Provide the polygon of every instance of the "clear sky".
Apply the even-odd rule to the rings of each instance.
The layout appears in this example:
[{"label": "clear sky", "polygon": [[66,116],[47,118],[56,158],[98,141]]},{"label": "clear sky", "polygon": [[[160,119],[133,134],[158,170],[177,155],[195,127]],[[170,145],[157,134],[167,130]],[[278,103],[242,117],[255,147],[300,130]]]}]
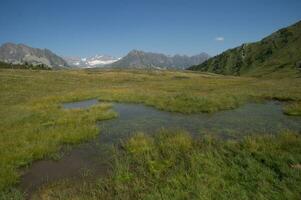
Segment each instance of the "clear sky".
[{"label": "clear sky", "polygon": [[278,29],[293,24],[301,19],[301,0],[206,0],[109,0],[105,1],[99,0],[23,0],[0,0],[0,44],[7,42],[21,43],[40,48],[48,48],[59,55],[76,56],[87,56],[99,53],[116,56],[122,56],[132,49],[138,49],[146,51],[159,52],[169,54],[186,54],[190,55],[205,52],[213,55],[246,42],[256,41]]}]

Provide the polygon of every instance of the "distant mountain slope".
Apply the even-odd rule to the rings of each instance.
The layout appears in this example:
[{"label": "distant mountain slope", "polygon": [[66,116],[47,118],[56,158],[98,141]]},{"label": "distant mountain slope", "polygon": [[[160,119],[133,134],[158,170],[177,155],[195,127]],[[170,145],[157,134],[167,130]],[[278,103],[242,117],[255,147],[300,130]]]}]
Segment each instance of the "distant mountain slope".
[{"label": "distant mountain slope", "polygon": [[15,64],[3,62],[0,61],[0,69],[23,69],[40,70],[51,70],[51,68],[43,64],[38,65],[22,64]]},{"label": "distant mountain slope", "polygon": [[68,67],[68,65],[66,61],[49,50],[47,49],[42,49],[34,48],[27,46],[23,44],[5,43],[0,48],[0,61],[7,62],[5,63],[20,64],[41,65],[45,65],[52,68],[67,67]]},{"label": "distant mountain slope", "polygon": [[261,76],[276,72],[280,73],[285,72],[294,73],[301,69],[301,20],[299,22],[286,28],[281,29],[258,42],[246,44],[244,44],[236,48],[228,50],[219,55],[213,57],[202,64],[193,66],[187,69],[193,70],[197,70],[211,72],[228,75],[254,75]]},{"label": "distant mountain slope", "polygon": [[184,69],[192,65],[199,64],[203,62],[209,58],[209,55],[205,53],[189,57],[189,56],[182,55],[168,56],[163,54],[146,52],[135,50],[133,50],[130,52],[124,57],[118,61],[110,65],[111,67],[126,68],[171,68]]},{"label": "distant mountain slope", "polygon": [[112,56],[102,55],[94,55],[96,56],[86,57],[88,58],[74,57],[64,57],[64,59],[70,66],[74,67],[85,68],[102,67],[109,64],[113,63],[119,60],[121,58],[116,58]]}]

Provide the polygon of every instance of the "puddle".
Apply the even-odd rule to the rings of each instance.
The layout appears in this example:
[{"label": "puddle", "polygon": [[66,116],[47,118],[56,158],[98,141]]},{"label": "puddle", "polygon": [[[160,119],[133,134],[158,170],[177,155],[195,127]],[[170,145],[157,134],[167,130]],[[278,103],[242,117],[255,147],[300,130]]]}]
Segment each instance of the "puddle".
[{"label": "puddle", "polygon": [[[112,153],[112,145],[117,144],[123,139],[137,132],[153,133],[163,128],[167,129],[178,130],[178,129],[185,130],[197,136],[207,133],[213,133],[224,138],[240,138],[245,135],[254,133],[258,134],[263,133],[275,134],[287,129],[300,133],[301,131],[301,117],[293,117],[282,114],[282,104],[278,102],[269,102],[264,104],[250,103],[236,109],[209,114],[204,113],[189,115],[160,111],[154,108],[138,104],[113,103],[113,109],[119,113],[119,117],[111,120],[103,121],[97,123],[101,131],[96,140],[83,144],[72,150],[59,161],[45,160],[36,162],[30,167],[22,178],[21,183],[21,187],[29,193],[35,190],[40,186],[45,183],[66,178],[78,177],[87,170],[98,176],[107,174]],[[68,103],[64,104],[63,108],[86,108],[97,103],[96,99],[72,103]]]}]

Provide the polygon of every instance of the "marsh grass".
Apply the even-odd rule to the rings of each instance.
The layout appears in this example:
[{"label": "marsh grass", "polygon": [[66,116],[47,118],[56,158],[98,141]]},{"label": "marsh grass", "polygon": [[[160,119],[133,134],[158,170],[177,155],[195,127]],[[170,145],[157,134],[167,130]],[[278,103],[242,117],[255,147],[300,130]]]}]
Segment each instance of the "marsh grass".
[{"label": "marsh grass", "polygon": [[294,102],[289,104],[284,107],[284,109],[283,109],[285,114],[295,116],[300,116],[301,114],[301,101],[297,102]]},{"label": "marsh grass", "polygon": [[193,138],[185,132],[169,132],[165,130],[153,136],[153,137],[140,133],[123,142],[122,149],[117,148],[113,165],[113,172],[109,177],[90,182],[59,182],[45,187],[32,199],[161,199],[272,199],[299,199],[301,192],[300,182],[301,178],[300,169],[291,167],[301,163],[301,137],[297,134],[286,132],[276,136],[268,135],[260,135],[247,137],[240,141],[223,141],[211,135],[198,139]]},{"label": "marsh grass", "polygon": [[[235,108],[249,101],[267,99],[278,99],[296,101],[301,101],[301,93],[300,89],[301,79],[294,78],[286,79],[264,79],[241,77],[224,76],[207,73],[201,73],[170,71],[110,70],[78,71],[74,70],[66,71],[25,70],[0,69],[0,113],[1,117],[0,126],[0,191],[9,188],[18,183],[20,175],[20,168],[28,166],[33,161],[47,157],[58,157],[54,154],[65,144],[77,144],[95,137],[99,131],[96,126],[96,121],[116,117],[116,113],[110,110],[110,106],[102,104],[86,109],[65,110],[61,108],[62,102],[69,102],[87,99],[96,98],[107,101],[114,101],[140,103],[150,105],[162,110],[185,113],[210,112]],[[299,107],[290,107],[290,113]]]},{"label": "marsh grass", "polygon": [[14,184],[18,179],[19,173],[17,172],[17,168],[26,166],[33,161],[47,157],[53,158],[57,156],[56,152],[59,150],[62,144],[69,144],[73,145],[92,138],[97,135],[99,131],[96,125],[96,121],[115,118],[117,114],[110,110],[111,106],[108,104],[102,104],[94,106],[88,109],[80,110],[82,109],[65,110],[61,109],[57,104],[51,104],[51,101],[43,101],[30,105],[26,105],[23,109],[30,114],[17,120],[7,126],[6,132],[2,132],[1,138],[2,137],[6,139],[1,142],[2,151],[1,152],[1,167],[0,171],[1,177],[0,186],[3,187],[8,184]]}]

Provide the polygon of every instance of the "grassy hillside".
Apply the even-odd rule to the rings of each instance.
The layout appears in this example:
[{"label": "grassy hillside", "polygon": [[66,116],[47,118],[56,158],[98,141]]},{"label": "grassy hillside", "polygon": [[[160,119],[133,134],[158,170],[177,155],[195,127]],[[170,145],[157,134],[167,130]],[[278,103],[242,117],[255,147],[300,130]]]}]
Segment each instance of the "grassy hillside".
[{"label": "grassy hillside", "polygon": [[270,74],[277,76],[300,76],[301,64],[301,20],[299,22],[291,26],[282,29],[274,33],[258,42],[245,44],[233,49],[228,50],[219,55],[208,60],[202,64],[190,67],[189,70],[197,70],[211,72],[228,75],[245,75],[264,76]]},{"label": "grassy hillside", "polygon": [[262,79],[250,77],[241,77],[227,76],[205,73],[170,71],[111,70],[79,71],[31,70],[9,69],[0,69],[0,116],[4,116],[0,119],[0,199],[9,196],[12,191],[16,194],[12,188],[17,185],[21,172],[18,170],[36,160],[48,157],[58,151],[63,144],[75,144],[92,138],[99,133],[95,121],[111,118],[117,116],[110,109],[110,105],[96,106],[89,109],[65,110],[60,107],[62,102],[74,101],[92,98],[99,98],[103,100],[142,103],[164,110],[185,113],[208,112],[216,112],[220,110],[233,109],[249,101],[267,99],[289,100],[293,103],[284,108],[287,114],[300,114],[301,106],[301,92],[300,88],[301,78],[273,79]]}]

